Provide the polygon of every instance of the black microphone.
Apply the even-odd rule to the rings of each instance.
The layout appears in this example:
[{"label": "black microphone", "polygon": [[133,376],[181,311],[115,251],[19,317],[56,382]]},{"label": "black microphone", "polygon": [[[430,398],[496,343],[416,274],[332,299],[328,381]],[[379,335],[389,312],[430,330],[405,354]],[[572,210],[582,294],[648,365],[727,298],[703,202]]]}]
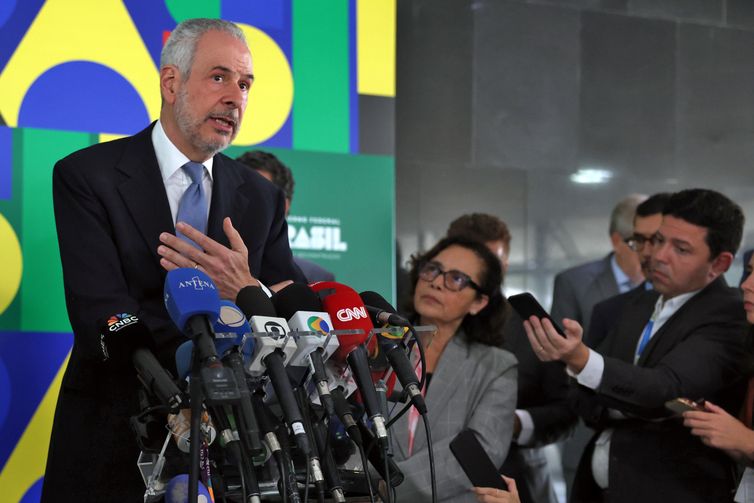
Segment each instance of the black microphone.
[{"label": "black microphone", "polygon": [[337,416],[345,427],[349,437],[359,446],[363,446],[363,439],[359,428],[352,412],[351,407],[341,389],[337,388],[332,391],[332,396],[336,413]]},{"label": "black microphone", "polygon": [[150,330],[141,322],[137,316],[125,313],[119,313],[108,318],[102,325],[100,332],[100,346],[104,361],[115,359],[122,360],[129,353],[138,378],[147,391],[157,398],[159,402],[167,407],[169,412],[176,413],[180,408],[184,401],[182,392],[166,369],[159,363],[150,348],[154,345]]},{"label": "black microphone", "polygon": [[[378,340],[381,350],[385,355],[390,363],[399,381],[420,414],[424,415],[427,411],[427,407],[419,386],[420,382],[406,353],[403,344],[395,339],[379,335]],[[394,308],[380,295],[375,292],[364,291],[360,295],[370,313],[378,312],[383,314],[382,319],[406,320],[394,313]]]},{"label": "black microphone", "polygon": [[[303,419],[294,394],[292,386],[285,369],[285,363],[295,349],[295,344],[292,340],[282,348],[282,342],[286,339],[275,339],[270,336],[255,337],[256,341],[254,353],[248,368],[253,373],[264,369],[268,375],[280,404],[286,422],[293,432],[297,445],[304,454],[309,457],[311,449],[303,423]],[[271,301],[266,295],[261,295],[251,287],[246,287],[244,296],[238,295],[236,300],[242,303],[238,306],[248,318],[253,332],[268,332],[275,331],[282,337],[289,331],[285,319],[277,317]]]}]

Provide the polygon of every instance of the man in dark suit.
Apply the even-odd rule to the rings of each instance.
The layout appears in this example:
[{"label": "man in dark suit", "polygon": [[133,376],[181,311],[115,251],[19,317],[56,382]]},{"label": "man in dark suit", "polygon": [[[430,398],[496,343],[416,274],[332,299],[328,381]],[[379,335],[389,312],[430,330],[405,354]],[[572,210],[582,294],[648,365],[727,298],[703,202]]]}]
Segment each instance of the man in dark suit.
[{"label": "man in dark suit", "polygon": [[643,276],[646,278],[644,282],[635,288],[597,303],[593,308],[589,325],[589,331],[584,333],[584,343],[591,348],[597,348],[609,331],[615,324],[626,302],[635,296],[646,290],[651,289],[651,242],[662,221],[662,211],[670,196],[670,193],[659,193],[651,196],[637,206],[633,224],[633,234],[625,240],[629,248],[638,254]]},{"label": "man in dark suit", "polygon": [[627,303],[616,330],[612,331],[595,352],[581,342],[582,327],[574,320],[564,320],[565,338],[557,334],[549,321],[532,318],[524,323],[531,345],[542,361],[561,360],[579,383],[577,407],[582,418],[597,431],[583,455],[572,492],[572,502],[691,502],[730,501],[735,482],[731,462],[725,455],[703,444],[683,427],[680,419],[665,408],[665,402],[676,398],[707,399],[733,411],[743,397],[746,324],[740,295],[727,285],[722,275],[729,268],[742,237],[744,217],[740,207],[723,195],[710,190],[694,189],[674,193],[663,211],[663,221],[653,241],[651,269],[655,291],[648,291]]},{"label": "man in dark suit", "polygon": [[[291,207],[295,183],[291,170],[275,156],[270,153],[256,150],[247,152],[236,158],[236,160],[250,167],[280,188],[286,196],[286,218]],[[294,261],[304,274],[309,284],[319,281],[335,281],[334,274],[314,262],[298,257],[294,257]]]},{"label": "man in dark suit", "polygon": [[[517,480],[521,503],[556,503],[557,499],[550,475],[559,468],[549,465],[544,446],[561,440],[569,434],[577,419],[568,404],[568,379],[559,362],[540,362],[532,350],[526,337],[520,317],[510,309],[503,331],[503,348],[513,353],[518,360],[517,407],[515,412],[513,440],[500,472]],[[505,222],[492,215],[480,213],[462,215],[452,222],[447,231],[448,236],[461,236],[483,242],[500,260],[503,272],[508,270],[511,235]]]},{"label": "man in dark suit", "polygon": [[[132,137],[98,145],[73,153],[56,164],[53,176],[53,195],[68,312],[74,335],[74,345],[58,399],[42,495],[42,501],[142,501],[145,488],[136,465],[139,451],[127,419],[140,411],[137,395],[139,386],[129,359],[134,346],[145,345],[153,350],[165,368],[175,372],[175,349],[184,339],[167,315],[162,295],[166,269],[189,266],[200,267],[210,275],[224,298],[235,299],[240,288],[256,288],[257,279],[270,284],[288,279],[302,281],[303,277],[292,261],[284,215],[284,197],[278,189],[219,152],[231,142],[239,128],[253,79],[251,57],[242,32],[235,25],[221,20],[195,19],[178,24],[162,50],[160,76],[162,106],[159,121]],[[147,335],[113,342],[105,355],[101,347],[105,319],[125,313],[137,316]],[[203,205],[193,204],[194,227],[179,222],[189,190]],[[200,249],[182,238],[190,238]]]},{"label": "man in dark suit", "polygon": [[[585,333],[589,333],[589,323],[594,305],[603,300],[631,290],[644,280],[636,254],[624,242],[632,233],[636,207],[647,197],[635,194],[628,196],[617,203],[611,213],[609,225],[609,235],[612,252],[601,259],[573,267],[555,275],[551,316],[558,321],[564,318],[572,319],[582,324]],[[579,423],[572,434],[563,444],[562,455],[563,472],[568,487],[570,488],[582,451],[591,433]]]}]

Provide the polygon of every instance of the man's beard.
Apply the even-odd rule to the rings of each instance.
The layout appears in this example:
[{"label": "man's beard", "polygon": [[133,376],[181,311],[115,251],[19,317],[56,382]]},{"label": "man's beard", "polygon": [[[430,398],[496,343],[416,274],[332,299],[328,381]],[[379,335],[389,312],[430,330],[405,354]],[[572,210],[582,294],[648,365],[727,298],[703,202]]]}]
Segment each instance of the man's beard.
[{"label": "man's beard", "polygon": [[203,124],[204,120],[194,117],[188,106],[188,93],[184,88],[178,91],[174,108],[177,127],[189,140],[190,144],[210,157],[225,149],[233,138],[229,138],[227,142],[220,140],[214,142],[206,140],[202,137],[200,129]]}]

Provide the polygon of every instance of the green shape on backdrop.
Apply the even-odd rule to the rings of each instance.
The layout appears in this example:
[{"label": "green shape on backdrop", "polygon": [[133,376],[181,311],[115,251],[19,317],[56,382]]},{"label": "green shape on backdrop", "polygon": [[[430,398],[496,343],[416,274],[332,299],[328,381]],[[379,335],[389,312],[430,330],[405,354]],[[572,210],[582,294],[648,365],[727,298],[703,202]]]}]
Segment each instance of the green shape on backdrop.
[{"label": "green shape on backdrop", "polygon": [[350,85],[349,62],[349,13],[347,0],[330,0],[326,5],[308,0],[293,0],[292,8],[293,42],[293,71],[295,86],[293,109],[293,145],[295,149],[338,152],[349,152],[349,93]]},{"label": "green shape on backdrop", "polygon": [[176,22],[179,23],[187,19],[194,18],[220,18],[220,0],[165,0],[165,4],[168,10]]},{"label": "green shape on backdrop", "polygon": [[[289,226],[299,230],[303,226],[297,221],[302,218],[316,221],[331,219],[339,221],[339,225],[324,225],[328,228],[339,228],[339,239],[347,245],[347,252],[292,249],[295,255],[315,262],[334,273],[337,280],[359,291],[368,290],[376,291],[394,303],[395,257],[395,224],[394,161],[393,157],[326,153],[262,148],[278,157],[292,170],[295,180],[295,189]],[[247,151],[249,147],[231,147],[224,152],[234,158]]]},{"label": "green shape on backdrop", "polygon": [[32,129],[23,129],[20,155],[23,160],[21,202],[23,210],[23,219],[21,237],[24,265],[24,271],[21,286],[21,331],[71,332],[66,308],[61,265],[54,216],[52,194],[52,173],[55,162],[75,151],[93,144],[97,137],[87,133]]},{"label": "green shape on backdrop", "polygon": [[[22,234],[21,230],[22,214],[21,195],[22,179],[20,175],[22,172],[23,160],[21,154],[21,150],[23,130],[19,129],[12,129],[12,176],[11,174],[12,185],[11,200],[0,200],[0,212],[13,228],[20,242],[22,242]],[[0,314],[0,330],[19,330],[21,325],[21,286],[15,298],[2,314]]]}]

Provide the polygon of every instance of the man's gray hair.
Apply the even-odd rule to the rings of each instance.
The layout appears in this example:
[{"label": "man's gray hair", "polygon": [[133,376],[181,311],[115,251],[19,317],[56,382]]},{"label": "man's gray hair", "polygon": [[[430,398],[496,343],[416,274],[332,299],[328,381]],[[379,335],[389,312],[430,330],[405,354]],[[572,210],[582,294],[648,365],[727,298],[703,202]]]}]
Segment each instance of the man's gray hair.
[{"label": "man's gray hair", "polygon": [[609,232],[611,235],[616,232],[623,238],[627,238],[633,234],[633,224],[637,206],[647,199],[647,196],[642,194],[631,194],[617,203],[611,214]]},{"label": "man's gray hair", "polygon": [[170,35],[161,52],[160,61],[160,70],[169,64],[177,67],[184,81],[189,77],[194,58],[197,43],[201,36],[210,31],[219,31],[224,32],[236,38],[248,46],[244,34],[238,26],[231,22],[220,19],[196,18],[186,20],[177,25]]}]

